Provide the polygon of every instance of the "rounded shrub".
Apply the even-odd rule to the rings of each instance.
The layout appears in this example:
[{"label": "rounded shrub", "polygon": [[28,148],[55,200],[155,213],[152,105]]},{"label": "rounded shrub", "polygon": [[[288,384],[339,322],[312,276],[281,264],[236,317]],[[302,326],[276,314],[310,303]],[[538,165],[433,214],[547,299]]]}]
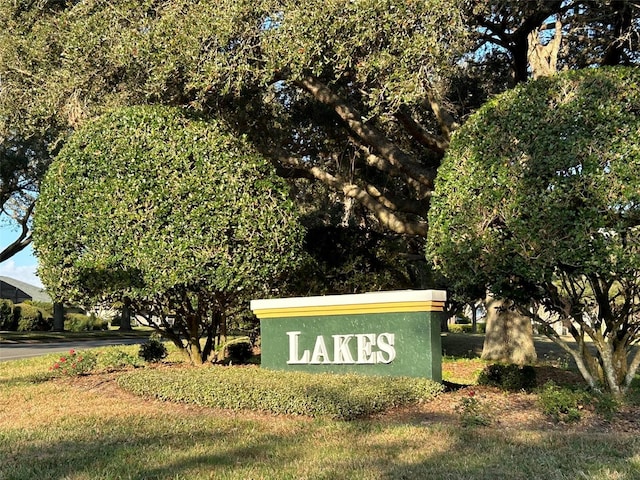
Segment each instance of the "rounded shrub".
[{"label": "rounded shrub", "polygon": [[65,330],[72,332],[76,332],[100,330],[106,330],[108,327],[108,323],[103,320],[99,319],[93,315],[89,316],[78,313],[69,313],[65,315],[65,322],[64,324]]},{"label": "rounded shrub", "polygon": [[15,320],[13,311],[14,305],[12,301],[5,299],[0,299],[0,330],[12,331],[17,329],[17,323]]},{"label": "rounded shrub", "polygon": [[483,385],[494,386],[507,391],[530,391],[536,387],[536,370],[530,365],[521,366],[513,364],[493,364],[487,366],[480,374],[478,378],[478,384]]},{"label": "rounded shrub", "polygon": [[226,358],[230,363],[235,364],[243,364],[247,363],[252,358],[253,354],[253,347],[248,340],[235,341],[237,342],[229,343],[226,347]]},{"label": "rounded shrub", "polygon": [[25,303],[23,303],[16,306],[14,310],[18,317],[18,325],[17,330],[22,332],[31,331],[49,331],[52,327],[52,319],[44,317],[42,310],[32,305]]},{"label": "rounded shrub", "polygon": [[138,354],[140,358],[144,359],[146,362],[153,363],[159,362],[163,359],[167,357],[168,353],[167,349],[164,344],[160,340],[158,334],[152,334],[148,341],[140,345],[140,349]]}]

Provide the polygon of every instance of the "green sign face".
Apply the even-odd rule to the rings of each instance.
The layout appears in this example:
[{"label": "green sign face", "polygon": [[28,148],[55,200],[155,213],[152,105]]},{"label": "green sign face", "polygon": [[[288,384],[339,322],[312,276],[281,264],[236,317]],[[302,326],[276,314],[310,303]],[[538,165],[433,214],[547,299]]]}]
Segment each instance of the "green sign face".
[{"label": "green sign face", "polygon": [[[270,304],[251,304],[261,320],[262,366],[270,369],[312,372],[357,373],[371,375],[425,377],[441,382],[441,355],[440,326],[442,311],[410,311],[433,308],[422,302],[417,307],[410,302],[378,302],[374,293],[348,297],[364,297],[368,303],[364,308],[361,304],[301,306],[295,303],[290,309],[277,303],[272,309]],[[332,297],[310,297],[310,303],[315,298],[322,298],[325,304]],[[398,309],[410,310],[405,312],[392,311]]]}]

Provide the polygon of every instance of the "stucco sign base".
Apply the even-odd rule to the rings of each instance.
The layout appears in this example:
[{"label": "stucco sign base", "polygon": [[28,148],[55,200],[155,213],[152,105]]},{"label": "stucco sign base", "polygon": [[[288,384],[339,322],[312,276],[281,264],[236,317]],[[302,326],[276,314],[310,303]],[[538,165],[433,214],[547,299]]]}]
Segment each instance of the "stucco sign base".
[{"label": "stucco sign base", "polygon": [[440,329],[446,295],[445,291],[431,290],[365,293],[366,294],[257,300],[251,301],[251,308],[261,321],[262,367],[277,370],[291,370],[311,372],[356,373],[360,374],[419,377],[429,378],[438,381],[442,381]]}]

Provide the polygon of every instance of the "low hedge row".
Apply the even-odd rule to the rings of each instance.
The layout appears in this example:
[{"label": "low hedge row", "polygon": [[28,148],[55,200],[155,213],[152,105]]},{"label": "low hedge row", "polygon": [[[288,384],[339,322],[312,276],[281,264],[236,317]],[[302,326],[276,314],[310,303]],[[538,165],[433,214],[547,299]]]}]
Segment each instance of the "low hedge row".
[{"label": "low hedge row", "polygon": [[[472,333],[472,324],[449,324],[448,327],[449,332],[454,333]],[[486,323],[477,323],[477,333],[485,333],[486,327]]]},{"label": "low hedge row", "polygon": [[107,330],[108,328],[108,322],[93,315],[87,316],[89,315],[78,313],[66,313],[64,321],[64,330],[72,332],[92,331]]},{"label": "low hedge row", "polygon": [[135,394],[164,400],[188,403],[211,407],[237,410],[244,409],[263,411],[279,414],[289,414],[350,420],[370,415],[393,407],[431,400],[444,390],[442,385],[427,379],[325,374],[312,374],[297,372],[279,372],[266,370],[256,367],[235,367],[213,366],[208,368],[166,369],[134,371],[121,375],[117,381],[121,387]]}]

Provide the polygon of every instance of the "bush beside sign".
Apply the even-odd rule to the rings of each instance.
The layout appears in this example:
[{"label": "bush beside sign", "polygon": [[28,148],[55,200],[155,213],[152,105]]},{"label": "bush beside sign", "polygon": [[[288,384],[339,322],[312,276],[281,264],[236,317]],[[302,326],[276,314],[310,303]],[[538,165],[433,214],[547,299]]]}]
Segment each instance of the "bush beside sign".
[{"label": "bush beside sign", "polygon": [[282,299],[253,300],[250,307],[261,320],[262,355],[262,367],[270,369],[315,372],[353,373],[378,375],[421,377],[441,381],[441,352],[440,329],[446,295],[444,291],[423,290],[415,291],[381,292],[363,294]]}]

